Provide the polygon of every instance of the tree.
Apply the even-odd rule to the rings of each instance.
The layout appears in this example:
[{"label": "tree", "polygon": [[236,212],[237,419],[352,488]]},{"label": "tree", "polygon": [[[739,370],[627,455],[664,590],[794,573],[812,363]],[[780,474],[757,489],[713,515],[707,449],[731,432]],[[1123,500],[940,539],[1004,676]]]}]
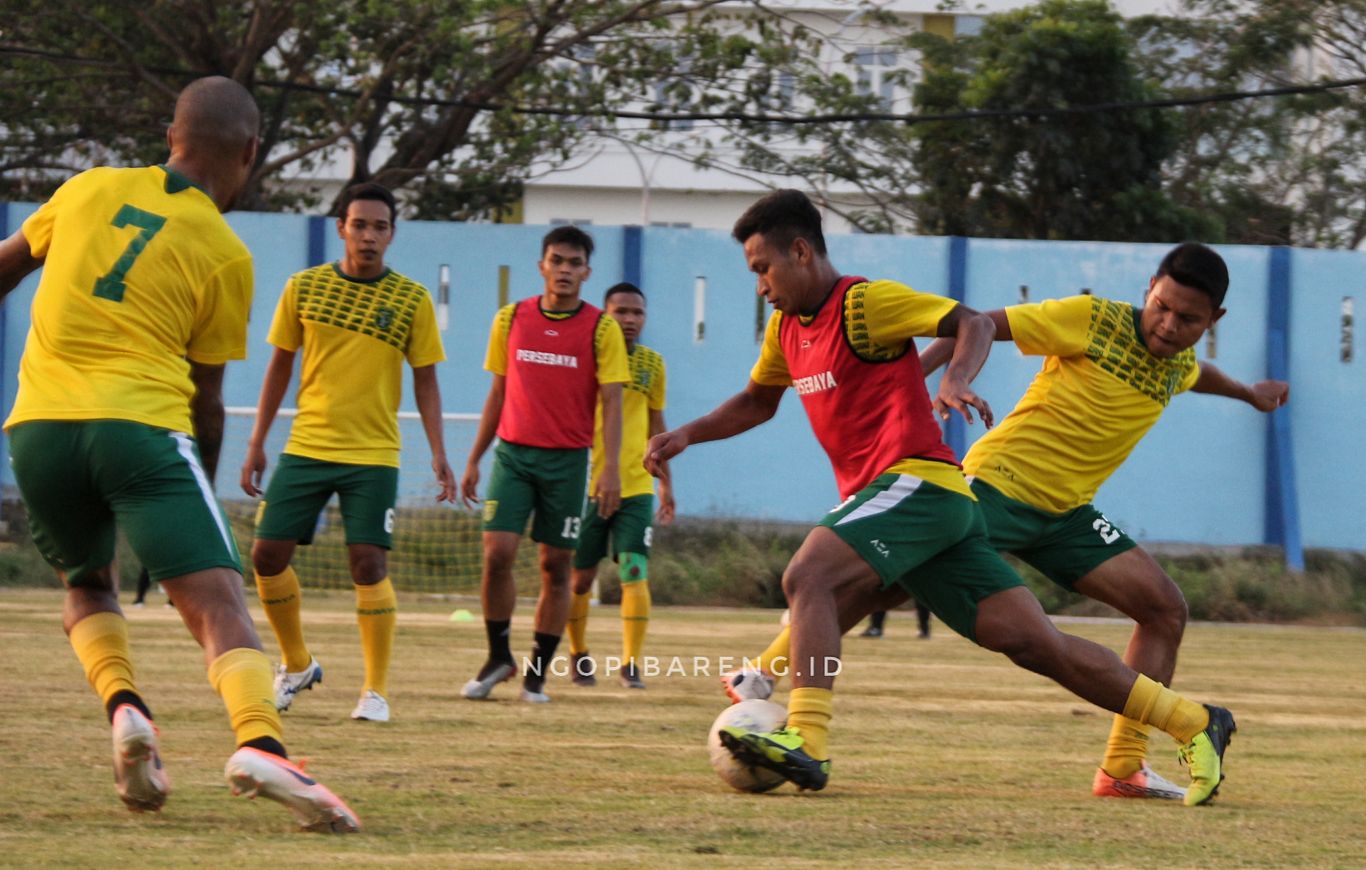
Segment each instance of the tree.
[{"label": "tree", "polygon": [[[1366,165],[1361,144],[1366,133],[1366,88],[1359,87],[1298,96],[1211,104],[1182,110],[1180,144],[1165,168],[1169,191],[1179,203],[1219,217],[1231,242],[1355,248],[1366,242]],[[1182,18],[1139,18],[1131,26],[1144,49],[1140,57],[1146,75],[1174,95],[1253,90],[1366,77],[1366,0],[1187,0]]]},{"label": "tree", "polygon": [[1154,240],[1215,237],[1220,230],[1215,223],[1171,201],[1163,189],[1162,166],[1176,146],[1178,128],[1170,110],[1149,109],[1054,114],[1046,110],[1152,100],[1160,94],[1141,78],[1133,58],[1134,44],[1117,12],[1104,0],[1047,0],[1035,6],[989,17],[979,36],[948,43],[928,35],[917,36],[929,59],[915,97],[921,112],[1040,110],[1039,116],[1010,115],[970,124],[949,120],[917,125],[915,159],[922,185],[917,208],[924,231],[1046,239]]},{"label": "tree", "polygon": [[[708,14],[723,0],[473,0],[453,4],[407,0],[324,2],[320,0],[259,0],[243,6],[183,0],[116,0],[95,4],[66,0],[14,0],[0,29],[4,58],[0,95],[6,135],[0,148],[0,195],[37,198],[72,173],[95,162],[145,164],[164,153],[164,131],[175,95],[188,79],[207,74],[228,75],[252,90],[263,110],[263,144],[259,163],[240,204],[246,208],[267,209],[316,205],[317,193],[294,181],[329,161],[340,162],[352,182],[370,180],[409,191],[407,211],[418,217],[460,219],[491,214],[515,202],[533,167],[562,164],[591,136],[613,133],[612,121],[597,114],[637,101],[659,80],[677,92],[691,77],[725,90],[736,76],[744,77],[752,43],[719,32],[725,16]],[[680,53],[693,59],[687,71],[674,73]]]}]

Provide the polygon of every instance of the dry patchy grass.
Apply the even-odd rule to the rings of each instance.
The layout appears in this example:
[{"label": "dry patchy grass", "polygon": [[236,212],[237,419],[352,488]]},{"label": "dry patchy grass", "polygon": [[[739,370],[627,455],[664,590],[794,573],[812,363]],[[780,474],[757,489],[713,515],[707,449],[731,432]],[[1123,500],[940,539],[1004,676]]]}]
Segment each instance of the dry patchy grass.
[{"label": "dry patchy grass", "polygon": [[[473,601],[403,598],[392,690],[395,720],[386,725],[350,721],[361,669],[349,594],[307,591],[304,617],[312,648],[326,667],[326,683],[301,697],[286,719],[288,745],[361,814],[367,830],[357,837],[294,834],[281,807],[230,799],[220,771],[232,745],[220,702],[207,686],[200,654],[171,609],[129,611],[139,683],[158,716],[175,793],[160,816],[129,815],[111,791],[107,725],[60,631],[59,591],[0,589],[0,641],[9,652],[0,663],[8,703],[0,711],[6,800],[0,810],[0,862],[13,865],[282,866],[329,864],[439,866],[719,866],[844,864],[851,866],[1359,866],[1366,819],[1366,632],[1356,629],[1197,624],[1189,628],[1177,685],[1190,696],[1230,705],[1240,721],[1220,799],[1209,808],[1090,798],[1088,791],[1110,716],[938,627],[932,641],[915,640],[910,620],[894,614],[886,639],[846,641],[846,669],[838,684],[832,785],[819,794],[742,795],[727,790],[706,765],[705,731],[723,703],[715,678],[717,657],[757,653],[775,629],[774,611],[657,608],[646,651],[659,657],[708,658],[712,674],[654,677],[646,691],[627,691],[606,680],[588,691],[552,678],[550,705],[522,705],[508,684],[489,702],[464,702],[457,691],[484,658],[482,622],[450,622],[452,608],[478,609]],[[620,633],[614,607],[594,610],[589,635],[597,653],[615,653]],[[1115,622],[1079,622],[1063,628],[1121,649],[1129,628]],[[1153,765],[1180,782],[1173,745],[1159,734]],[[514,624],[516,650],[530,646],[529,609],[524,603]]]}]

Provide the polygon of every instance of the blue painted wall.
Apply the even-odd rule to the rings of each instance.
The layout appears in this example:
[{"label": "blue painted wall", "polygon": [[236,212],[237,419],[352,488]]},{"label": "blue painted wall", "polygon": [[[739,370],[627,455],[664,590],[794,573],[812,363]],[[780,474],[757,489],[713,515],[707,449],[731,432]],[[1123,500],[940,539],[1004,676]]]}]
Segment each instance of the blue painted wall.
[{"label": "blue painted wall", "polygon": [[[738,246],[722,231],[598,227],[587,298],[597,303],[604,288],[638,273],[651,302],[643,341],[663,353],[669,366],[669,422],[677,424],[704,413],[743,387],[758,350],[760,311]],[[1366,307],[1366,252],[1292,251],[1290,257],[1288,366],[1292,380],[1291,425],[1304,546],[1366,549],[1361,494],[1366,488],[1366,350],[1357,338],[1355,362],[1339,362],[1340,309],[1344,295]],[[1185,394],[1177,398],[1130,459],[1100,491],[1096,504],[1131,534],[1141,539],[1229,545],[1264,542],[1267,518],[1268,418],[1237,402]],[[435,289],[441,264],[451,267],[450,322],[443,337],[450,362],[439,368],[445,411],[478,414],[490,381],[482,363],[490,322],[497,308],[499,266],[509,267],[511,300],[540,292],[536,263],[544,227],[402,222],[389,259],[395,268]],[[827,461],[811,435],[795,396],[787,396],[775,421],[728,442],[695,446],[675,462],[676,489],[683,514],[814,521],[838,499]],[[963,297],[979,310],[1015,304],[1026,285],[1030,302],[1089,290],[1138,305],[1166,245],[966,240]],[[265,337],[278,293],[288,275],[309,264],[309,218],[287,215],[233,214],[229,220],[255,254],[257,287],[247,362],[229,365],[224,392],[227,405],[254,406],[269,352]],[[1270,248],[1224,247],[1232,278],[1226,317],[1218,324],[1214,362],[1240,380],[1266,377]],[[831,260],[846,273],[895,278],[926,292],[949,293],[952,239],[920,237],[831,236]],[[999,343],[977,384],[1000,418],[1018,399],[1041,363]],[[10,407],[35,278],[29,279],[7,299],[3,336],[3,405]],[[430,492],[426,447],[415,425],[405,446],[405,493]],[[250,421],[236,419],[230,426],[219,478],[225,496],[232,497]],[[448,451],[458,475],[476,427],[472,422],[451,422],[446,429]],[[328,220],[322,246],[326,260],[340,256],[341,244]],[[702,337],[693,318],[698,283],[705,285]],[[12,203],[5,217],[13,230],[33,208]],[[273,451],[284,440],[286,420],[275,425]],[[982,433],[980,423],[964,429],[966,445]],[[0,472],[7,487],[14,485],[6,462]],[[1202,360],[1210,357],[1208,340],[1197,349]]]}]

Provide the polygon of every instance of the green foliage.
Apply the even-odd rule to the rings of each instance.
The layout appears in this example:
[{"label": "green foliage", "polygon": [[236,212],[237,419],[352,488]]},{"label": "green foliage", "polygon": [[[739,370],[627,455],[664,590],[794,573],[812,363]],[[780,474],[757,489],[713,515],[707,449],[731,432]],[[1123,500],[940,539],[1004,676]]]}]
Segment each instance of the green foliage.
[{"label": "green foliage", "polygon": [[[1224,225],[1227,242],[1353,248],[1366,241],[1366,167],[1361,158],[1361,140],[1366,131],[1366,88],[1357,87],[1314,94],[1209,104],[1182,110],[1177,148],[1164,167],[1167,190],[1179,204],[1212,216]],[[1246,4],[1221,0],[1185,0],[1182,18],[1143,17],[1130,22],[1129,29],[1143,49],[1136,57],[1145,77],[1173,96],[1252,90],[1366,76],[1366,0],[1255,0]]]},{"label": "green foliage", "polygon": [[[716,29],[727,19],[706,14],[718,1],[578,0],[548,3],[491,0],[446,5],[413,0],[337,4],[310,0],[261,0],[247,7],[177,0],[90,4],[67,0],[16,0],[3,27],[6,62],[0,69],[0,99],[7,135],[0,145],[0,196],[40,199],[66,176],[93,163],[130,164],[155,162],[164,156],[164,133],[177,91],[191,78],[212,74],[229,75],[252,90],[263,110],[260,162],[238,207],[253,209],[312,207],[320,193],[299,181],[330,162],[349,166],[349,182],[369,180],[413,191],[411,213],[422,218],[466,219],[495,214],[519,200],[523,183],[533,172],[564,163],[595,135],[615,135],[612,121],[587,115],[621,107],[661,84],[671,102],[706,108],[713,100],[699,82],[724,93],[731,79],[742,81],[754,45],[749,38]],[[549,113],[509,111],[514,106],[549,109]]]},{"label": "green foliage", "polygon": [[[1162,164],[1175,148],[1176,122],[1168,109],[1005,117],[969,126],[954,120],[917,125],[915,160],[923,188],[918,207],[923,232],[1050,239],[1155,240],[1214,237],[1218,227],[1192,210],[1175,205],[1162,190]],[[948,42],[923,33],[914,39],[930,59],[915,99],[924,112],[1038,110],[1150,100],[1160,94],[1141,78],[1134,60],[1135,46],[1120,17],[1105,0],[1048,0],[1035,6],[989,17],[979,37]]]}]

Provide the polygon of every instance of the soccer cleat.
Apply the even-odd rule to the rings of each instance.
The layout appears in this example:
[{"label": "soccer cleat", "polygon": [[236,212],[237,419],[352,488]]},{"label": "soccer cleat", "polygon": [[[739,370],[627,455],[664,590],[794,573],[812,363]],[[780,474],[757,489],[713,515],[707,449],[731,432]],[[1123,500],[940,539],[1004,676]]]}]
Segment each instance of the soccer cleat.
[{"label": "soccer cleat", "polygon": [[761,670],[750,665],[746,665],[740,668],[721,675],[721,682],[726,695],[731,699],[732,703],[739,703],[745,700],[766,700],[772,695],[775,685],[775,679]]},{"label": "soccer cleat", "polygon": [[315,657],[311,657],[308,665],[302,672],[289,672],[283,663],[278,666],[274,682],[276,709],[281,712],[288,711],[298,692],[311,688],[316,684],[321,684],[323,677],[323,670]]},{"label": "soccer cleat", "polygon": [[620,674],[620,681],[623,687],[630,689],[645,689],[646,685],[639,675],[639,669],[633,664],[627,664],[622,670]]},{"label": "soccer cleat", "polygon": [[735,726],[725,726],[718,733],[721,743],[737,761],[745,765],[762,767],[775,772],[804,790],[818,791],[824,788],[828,781],[830,761],[813,759],[803,748],[804,740],[797,730],[785,728],[769,732],[751,732]]},{"label": "soccer cleat", "polygon": [[582,687],[594,687],[597,683],[595,675],[596,671],[596,664],[587,651],[580,653],[572,653],[571,662],[572,684]]},{"label": "soccer cleat", "polygon": [[544,681],[527,679],[523,681],[523,686],[520,695],[520,700],[524,702],[540,704],[549,703],[551,700],[550,696],[544,691]]},{"label": "soccer cleat", "polygon": [[488,661],[481,669],[478,675],[466,683],[461,692],[462,697],[472,700],[480,700],[488,698],[494,686],[511,678],[516,672],[516,666],[511,662],[500,662]]},{"label": "soccer cleat", "polygon": [[279,756],[249,747],[241,747],[231,756],[225,768],[225,775],[230,784],[233,796],[264,797],[282,804],[293,813],[303,829],[323,833],[350,833],[359,831],[361,826],[358,816],[335,794],[307,774],[302,768]]},{"label": "soccer cleat", "polygon": [[390,709],[387,700],[380,694],[372,690],[366,690],[351,714],[351,719],[381,722],[388,722],[390,718]]},{"label": "soccer cleat", "polygon": [[158,742],[159,730],[138,708],[130,704],[122,704],[115,710],[112,723],[114,775],[117,794],[132,812],[160,811],[170,792],[170,782],[160,759]]},{"label": "soccer cleat", "polygon": [[1170,800],[1184,800],[1187,790],[1172,783],[1159,775],[1144,763],[1139,770],[1127,777],[1121,779],[1112,776],[1102,769],[1098,769],[1093,781],[1093,795],[1099,797],[1142,798]]},{"label": "soccer cleat", "polygon": [[1207,803],[1215,797],[1223,779],[1222,764],[1223,755],[1237,729],[1235,721],[1230,711],[1220,707],[1204,705],[1209,715],[1209,725],[1189,743],[1180,748],[1179,757],[1189,768],[1192,780],[1184,799],[1185,806],[1195,806]]}]

